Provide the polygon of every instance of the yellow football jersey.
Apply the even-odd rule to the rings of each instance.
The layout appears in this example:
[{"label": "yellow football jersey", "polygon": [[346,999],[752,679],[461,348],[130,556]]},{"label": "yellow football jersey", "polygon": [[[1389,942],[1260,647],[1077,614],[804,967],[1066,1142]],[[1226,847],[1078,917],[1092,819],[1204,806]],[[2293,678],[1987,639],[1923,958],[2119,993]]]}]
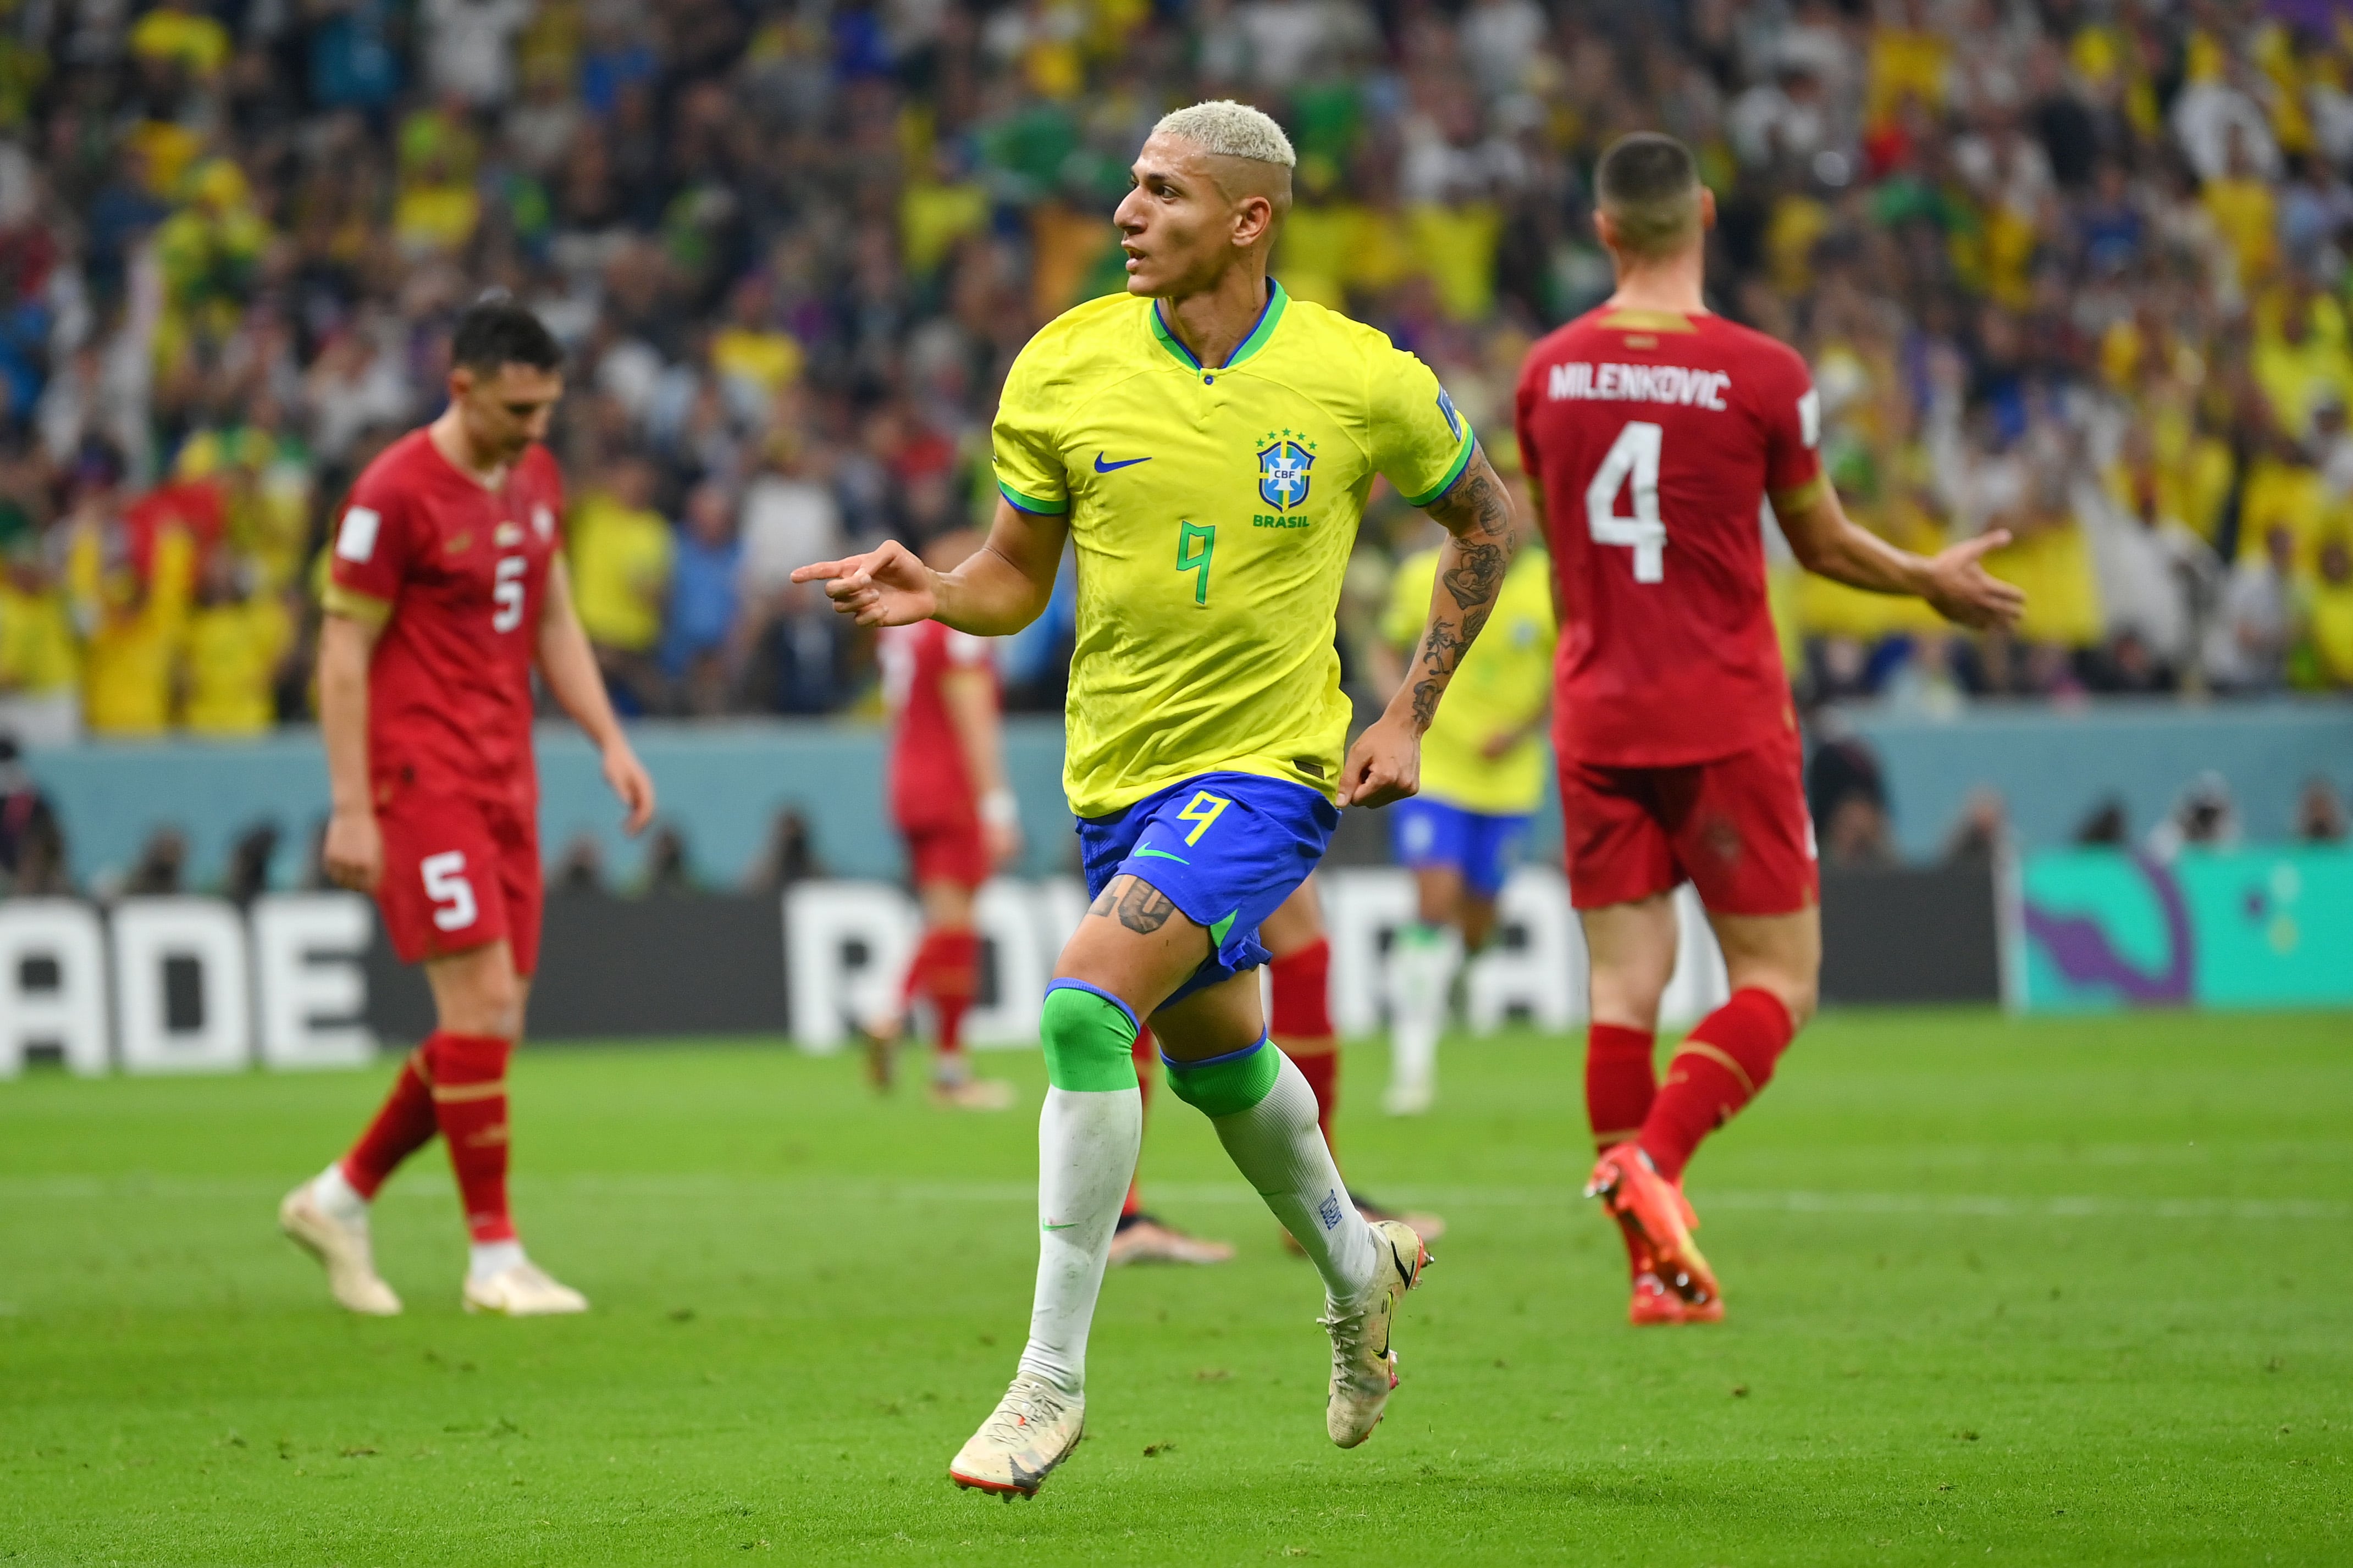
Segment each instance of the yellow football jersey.
[{"label": "yellow football jersey", "polygon": [[1077,558],[1077,635],[1067,707],[1066,793],[1074,814],[1099,817],[1201,772],[1230,770],[1290,780],[1333,794],[1351,711],[1340,688],[1334,617],[1346,562],[1377,472],[1417,506],[1437,500],[1468,465],[1474,437],[1428,367],[1376,331],[1286,294],[1271,279],[1266,310],[1225,366],[1203,367],[1167,330],[1155,301],[1119,294],[1081,304],[1039,331],[1018,357],[1004,388],[993,434],[995,476],[1008,502],[1032,514],[1068,514]]},{"label": "yellow football jersey", "polygon": [[[1529,546],[1514,557],[1490,620],[1459,666],[1422,744],[1420,795],[1463,809],[1490,815],[1527,815],[1535,811],[1545,786],[1545,751],[1531,722],[1546,710],[1551,693],[1556,629],[1549,581],[1550,563],[1546,551]],[[1384,637],[1411,658],[1426,622],[1440,552],[1434,549],[1409,556],[1398,567],[1382,627]],[[1491,740],[1525,730],[1529,733],[1492,761],[1483,752]]]}]

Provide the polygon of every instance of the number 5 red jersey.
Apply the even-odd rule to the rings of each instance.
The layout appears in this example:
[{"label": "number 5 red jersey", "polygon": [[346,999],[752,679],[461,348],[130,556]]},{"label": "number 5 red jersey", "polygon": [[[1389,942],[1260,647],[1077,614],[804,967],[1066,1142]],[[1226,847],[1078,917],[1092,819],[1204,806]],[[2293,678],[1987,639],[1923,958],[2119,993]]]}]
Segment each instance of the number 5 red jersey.
[{"label": "number 5 red jersey", "polygon": [[559,466],[542,446],[527,448],[495,491],[459,470],[419,428],[389,446],[359,476],[335,531],[327,607],[381,626],[370,669],[368,745],[373,792],[379,810],[405,792],[497,801],[529,814],[537,799],[531,733],[533,707],[531,677],[563,500]]},{"label": "number 5 red jersey", "polygon": [[1765,496],[1802,490],[1819,478],[1819,404],[1802,358],[1779,342],[1713,315],[1602,309],[1561,327],[1531,348],[1516,390],[1515,424],[1525,472],[1541,491],[1563,616],[1556,668],[1556,743],[1562,758],[1607,766],[1677,766],[1740,752],[1795,726],[1788,689],[1767,608],[1760,521]]}]

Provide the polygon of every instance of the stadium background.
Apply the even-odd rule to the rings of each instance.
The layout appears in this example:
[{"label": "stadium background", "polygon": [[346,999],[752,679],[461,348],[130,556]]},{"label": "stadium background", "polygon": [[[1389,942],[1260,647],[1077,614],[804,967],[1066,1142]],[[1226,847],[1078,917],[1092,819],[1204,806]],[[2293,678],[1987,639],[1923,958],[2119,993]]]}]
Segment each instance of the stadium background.
[{"label": "stadium background", "polygon": [[[2243,1009],[2353,1001],[2353,31],[2327,0],[1227,1],[776,5],[749,0],[0,0],[0,1556],[34,1563],[901,1561],[2179,1562],[2344,1559],[2348,1360],[2345,1015]],[[947,1488],[938,1468],[998,1380],[1034,1263],[1029,1119],[956,1116],[867,1092],[846,1060],[772,1049],[797,1004],[881,973],[902,907],[882,811],[872,648],[781,580],[801,560],[977,518],[997,380],[1037,323],[1116,279],[1107,216],[1125,161],[1161,109],[1219,93],[1275,111],[1306,156],[1277,273],[1295,294],[1345,304],[1430,361],[1507,465],[1502,403],[1524,343],[1608,288],[1585,211],[1592,159],[1620,131],[1658,126],[1693,142],[1725,215],[1710,258],[1715,306],[1800,345],[1823,392],[1831,468],[1854,515],[1915,546],[2001,524],[2036,609],[2018,638],[1988,644],[1775,566],[1777,609],[1808,726],[1834,1001],[2004,994],[2023,1011],[1832,1007],[1694,1178],[1736,1314],[1714,1337],[1626,1331],[1616,1245],[1583,1208],[1572,935],[1540,830],[1504,954],[1474,974],[1434,1116],[1378,1117],[1377,925],[1397,905],[1379,821],[1356,813],[1335,856],[1349,1047],[1337,1143],[1352,1179],[1450,1216],[1440,1269],[1409,1311],[1398,1412],[1362,1454],[1329,1451],[1303,1394],[1323,1376],[1297,1274],[1198,1118],[1155,1111],[1144,1177],[1171,1218],[1241,1247],[1224,1268],[1116,1276],[1105,1291],[1087,1447],[1034,1508],[995,1510]],[[565,1325],[460,1320],[448,1182],[427,1162],[391,1186],[376,1234],[411,1313],[382,1324],[332,1315],[267,1216],[377,1092],[421,1001],[355,900],[318,892],[311,851],[325,798],[308,684],[322,540],[360,464],[436,407],[455,311],[493,284],[541,310],[575,355],[558,434],[580,605],[667,798],[659,831],[628,843],[576,739],[543,734],[552,931],[533,1040],[635,1030],[643,1045],[522,1054],[515,1192],[534,1247],[597,1304]],[[1029,856],[991,900],[1001,984],[1070,916],[1057,712],[1068,610],[1001,648]],[[1339,630],[1353,694],[1390,566],[1419,522],[1386,502],[1366,528]],[[1035,1053],[987,1061],[1035,1104]]]}]

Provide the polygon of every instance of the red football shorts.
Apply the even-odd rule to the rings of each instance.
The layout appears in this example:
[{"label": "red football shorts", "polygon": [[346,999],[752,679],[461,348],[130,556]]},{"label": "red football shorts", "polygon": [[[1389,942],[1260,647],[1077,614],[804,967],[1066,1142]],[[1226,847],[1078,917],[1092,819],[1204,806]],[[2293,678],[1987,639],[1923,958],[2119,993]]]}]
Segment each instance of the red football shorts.
[{"label": "red football shorts", "polygon": [[976,819],[965,823],[901,826],[908,846],[913,880],[918,886],[943,881],[970,889],[977,889],[991,875],[990,860],[981,824]]},{"label": "red football shorts", "polygon": [[1690,879],[1708,910],[1735,916],[1790,913],[1818,903],[1820,882],[1812,826],[1804,797],[1799,742],[1790,731],[1751,749],[1704,763],[1672,767],[1618,767],[1564,761],[1559,764],[1568,880],[1573,906],[1587,910],[1649,898]]},{"label": "red football shorts", "polygon": [[396,952],[405,963],[442,957],[503,938],[509,942],[518,974],[534,973],[541,932],[543,885],[534,820],[508,808],[460,797],[406,795],[378,814],[385,857],[376,900]]}]

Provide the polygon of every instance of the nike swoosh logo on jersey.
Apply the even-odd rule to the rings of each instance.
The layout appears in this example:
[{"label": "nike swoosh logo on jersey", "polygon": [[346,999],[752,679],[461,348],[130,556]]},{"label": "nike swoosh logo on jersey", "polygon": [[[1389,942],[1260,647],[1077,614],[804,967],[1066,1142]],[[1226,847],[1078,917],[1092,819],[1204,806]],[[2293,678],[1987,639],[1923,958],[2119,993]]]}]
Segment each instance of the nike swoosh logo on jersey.
[{"label": "nike swoosh logo on jersey", "polygon": [[1124,459],[1113,462],[1106,462],[1103,452],[1099,451],[1093,466],[1097,473],[1103,474],[1153,459],[1148,456]]},{"label": "nike swoosh logo on jersey", "polygon": [[1139,844],[1131,853],[1136,857],[1167,858],[1181,864],[1189,865],[1189,860],[1168,852],[1163,851]]}]

